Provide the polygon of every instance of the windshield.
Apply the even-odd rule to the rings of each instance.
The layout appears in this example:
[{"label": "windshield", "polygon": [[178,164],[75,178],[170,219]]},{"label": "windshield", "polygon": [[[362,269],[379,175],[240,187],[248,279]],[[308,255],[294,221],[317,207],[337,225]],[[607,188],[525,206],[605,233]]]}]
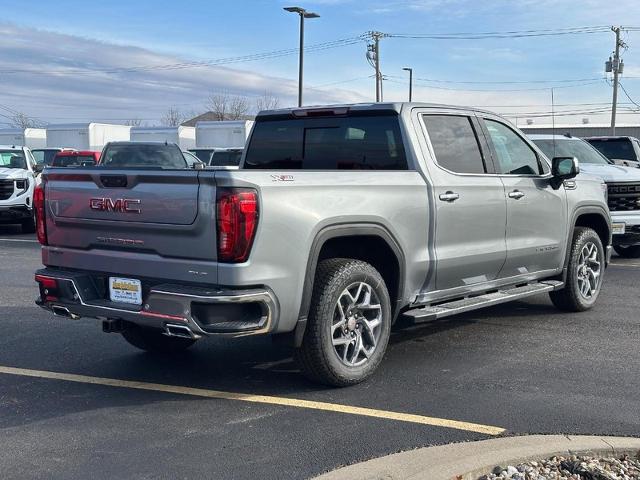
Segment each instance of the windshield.
[{"label": "windshield", "polygon": [[576,157],[580,163],[589,164],[610,165],[606,158],[590,145],[584,141],[579,139],[542,140],[538,140],[534,139],[533,141],[543,152],[549,159],[556,157]]},{"label": "windshield", "polygon": [[217,151],[212,155],[210,166],[238,166],[240,162],[242,155],[242,150],[237,151]]},{"label": "windshield", "polygon": [[196,164],[201,163],[197,156],[190,152],[186,151],[187,152],[183,152],[184,157],[189,167],[193,167]]},{"label": "windshield", "polygon": [[51,165],[51,163],[59,151],[60,150],[35,149],[37,150],[31,150],[37,164]]},{"label": "windshield", "polygon": [[9,150],[2,150],[0,153],[0,168],[4,168],[27,169],[26,159],[21,151]]},{"label": "windshield", "polygon": [[189,151],[195,155],[198,159],[207,165],[209,165],[210,160],[213,153],[213,150],[209,149],[193,149]]},{"label": "windshield", "polygon": [[182,169],[187,168],[187,164],[179,148],[175,145],[170,145],[160,144],[156,145],[142,144],[116,144],[107,146],[100,165],[105,167],[120,168],[147,168]]},{"label": "windshield", "polygon": [[637,161],[636,155],[631,140],[624,138],[620,138],[616,139],[591,139],[587,141],[609,159],[620,159]]}]

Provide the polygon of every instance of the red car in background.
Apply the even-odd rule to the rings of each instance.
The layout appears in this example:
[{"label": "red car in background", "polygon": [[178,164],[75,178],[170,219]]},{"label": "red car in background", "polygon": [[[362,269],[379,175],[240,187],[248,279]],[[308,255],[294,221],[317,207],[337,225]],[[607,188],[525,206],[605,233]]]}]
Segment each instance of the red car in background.
[{"label": "red car in background", "polygon": [[62,151],[56,154],[50,165],[52,167],[62,167],[93,166],[99,164],[101,152],[97,151]]}]

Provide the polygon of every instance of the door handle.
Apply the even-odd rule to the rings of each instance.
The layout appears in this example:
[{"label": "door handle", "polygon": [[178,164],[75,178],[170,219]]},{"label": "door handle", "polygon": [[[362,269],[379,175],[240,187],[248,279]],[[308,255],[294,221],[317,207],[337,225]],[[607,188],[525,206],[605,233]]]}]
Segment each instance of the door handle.
[{"label": "door handle", "polygon": [[453,202],[459,198],[459,194],[451,191],[448,191],[443,194],[439,194],[439,199],[442,201],[449,202]]},{"label": "door handle", "polygon": [[518,190],[514,190],[514,191],[508,193],[508,197],[511,198],[518,200],[519,199],[525,196],[525,193],[522,192]]}]

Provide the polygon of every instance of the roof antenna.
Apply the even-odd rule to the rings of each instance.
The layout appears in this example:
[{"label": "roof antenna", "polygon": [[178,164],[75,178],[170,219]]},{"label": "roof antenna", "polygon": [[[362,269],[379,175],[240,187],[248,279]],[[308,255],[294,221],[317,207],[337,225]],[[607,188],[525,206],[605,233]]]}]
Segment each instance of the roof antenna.
[{"label": "roof antenna", "polygon": [[553,156],[555,159],[556,153],[556,140],[555,119],[554,97],[554,89],[553,87],[549,90],[551,90],[551,105],[552,121],[552,125],[553,147]]}]

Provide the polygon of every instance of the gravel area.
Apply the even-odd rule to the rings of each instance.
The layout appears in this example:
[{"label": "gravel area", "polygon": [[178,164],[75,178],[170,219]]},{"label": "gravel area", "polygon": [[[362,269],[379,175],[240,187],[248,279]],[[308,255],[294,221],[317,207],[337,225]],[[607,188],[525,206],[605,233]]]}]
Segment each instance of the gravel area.
[{"label": "gravel area", "polygon": [[496,466],[491,473],[482,476],[477,480],[502,480],[506,479],[515,480],[640,480],[640,451],[635,458],[627,456],[619,457],[596,458],[587,456],[553,457],[547,460],[526,462],[515,466]]}]

